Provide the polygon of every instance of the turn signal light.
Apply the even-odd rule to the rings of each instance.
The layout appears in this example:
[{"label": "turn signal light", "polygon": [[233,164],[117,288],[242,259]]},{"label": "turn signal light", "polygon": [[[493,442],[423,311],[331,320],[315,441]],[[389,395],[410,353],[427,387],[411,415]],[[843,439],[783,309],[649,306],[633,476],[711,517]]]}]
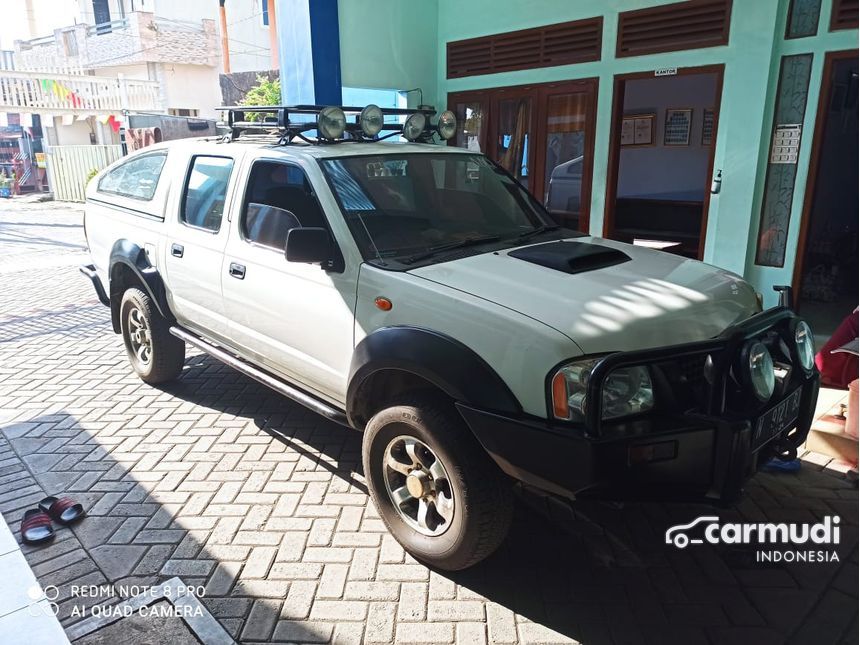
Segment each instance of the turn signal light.
[{"label": "turn signal light", "polygon": [[560,370],[554,377],[552,381],[552,399],[553,411],[556,418],[561,419],[569,419],[570,415],[566,380],[563,373]]},{"label": "turn signal light", "polygon": [[393,306],[392,302],[388,299],[383,297],[377,297],[375,300],[375,304],[377,308],[383,311],[390,311]]}]

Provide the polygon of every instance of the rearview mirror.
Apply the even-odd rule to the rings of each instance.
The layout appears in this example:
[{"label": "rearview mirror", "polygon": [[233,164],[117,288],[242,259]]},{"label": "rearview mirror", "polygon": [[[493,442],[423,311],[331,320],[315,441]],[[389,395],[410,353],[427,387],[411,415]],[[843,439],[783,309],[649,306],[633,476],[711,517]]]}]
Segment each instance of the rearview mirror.
[{"label": "rearview mirror", "polygon": [[286,259],[291,262],[312,263],[323,263],[331,259],[331,239],[329,233],[325,229],[312,227],[304,228],[291,228],[287,234],[285,253]]}]

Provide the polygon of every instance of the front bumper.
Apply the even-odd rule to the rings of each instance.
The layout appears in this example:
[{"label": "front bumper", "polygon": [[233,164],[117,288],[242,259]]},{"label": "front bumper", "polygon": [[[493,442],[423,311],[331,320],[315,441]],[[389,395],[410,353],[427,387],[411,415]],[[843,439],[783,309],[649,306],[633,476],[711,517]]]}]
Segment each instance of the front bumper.
[{"label": "front bumper", "polygon": [[[739,497],[744,483],[755,471],[760,459],[782,437],[776,436],[759,446],[753,446],[753,419],[732,421],[718,418],[701,417],[684,420],[654,420],[655,430],[639,436],[616,439],[594,439],[534,420],[510,418],[458,404],[459,411],[481,444],[502,470],[515,479],[548,492],[570,498],[587,494],[601,494],[614,498],[652,498],[686,500],[708,499],[717,502],[731,502]],[[802,442],[808,433],[812,420],[820,379],[815,373],[802,388],[800,413],[793,439]]]},{"label": "front bumper", "polygon": [[[809,376],[796,371],[790,386],[768,404],[768,409],[798,394],[800,399],[795,423],[773,436],[756,436],[756,422],[764,412],[760,409],[739,412],[726,407],[724,387],[711,388],[722,393],[719,403],[704,412],[691,411],[647,415],[613,428],[590,432],[583,426],[555,423],[532,417],[513,418],[461,404],[456,407],[480,443],[505,473],[526,484],[568,498],[597,495],[618,499],[637,498],[712,501],[726,504],[737,499],[745,482],[756,470],[762,461],[778,453],[790,452],[804,441],[812,424],[820,377],[816,370]],[[717,372],[721,361],[717,351],[730,354],[743,339],[769,330],[768,321],[776,328],[794,316],[786,310],[758,315],[752,323],[734,330],[713,345]],[[627,356],[619,354],[612,358],[612,364],[630,364]]]}]

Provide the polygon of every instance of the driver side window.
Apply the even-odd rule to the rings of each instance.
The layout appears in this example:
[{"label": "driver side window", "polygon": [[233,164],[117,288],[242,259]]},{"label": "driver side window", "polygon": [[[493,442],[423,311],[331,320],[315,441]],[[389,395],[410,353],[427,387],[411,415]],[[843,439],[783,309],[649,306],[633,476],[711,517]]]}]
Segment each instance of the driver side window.
[{"label": "driver side window", "polygon": [[327,228],[323,213],[306,175],[299,167],[283,163],[263,161],[257,161],[252,168],[246,193],[241,225],[242,234],[247,241],[281,251],[285,249],[287,233],[293,228],[304,227]]}]

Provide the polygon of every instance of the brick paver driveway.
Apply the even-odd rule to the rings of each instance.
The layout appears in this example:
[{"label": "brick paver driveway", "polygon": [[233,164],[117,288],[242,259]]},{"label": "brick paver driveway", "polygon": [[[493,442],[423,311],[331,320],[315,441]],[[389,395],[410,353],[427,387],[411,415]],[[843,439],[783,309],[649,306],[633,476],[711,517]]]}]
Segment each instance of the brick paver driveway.
[{"label": "brick paver driveway", "polygon": [[[152,584],[175,575],[206,587],[205,605],[239,641],[546,643],[575,639],[590,643],[857,642],[857,489],[838,474],[806,464],[799,474],[756,476],[739,506],[717,510],[702,506],[582,504],[575,514],[554,509],[539,512],[537,503],[519,503],[512,535],[498,553],[474,569],[456,574],[436,573],[413,561],[387,534],[368,499],[360,465],[360,437],[297,406],[206,357],[190,354],[182,380],[161,389],[145,386],[130,373],[119,338],[110,331],[109,316],[77,269],[84,245],[80,211],[65,205],[0,205],[0,511],[16,531],[22,514],[45,494],[69,493],[89,507],[89,517],[73,529],[60,529],[53,545],[25,551],[42,585],[56,584],[61,591],[60,616],[66,626],[77,620],[72,607],[107,602],[107,598],[70,598],[72,584]],[[749,548],[694,545],[682,551],[663,544],[665,528],[714,511],[725,520],[814,521],[829,513],[842,516],[839,562],[823,564],[757,564]]]}]

